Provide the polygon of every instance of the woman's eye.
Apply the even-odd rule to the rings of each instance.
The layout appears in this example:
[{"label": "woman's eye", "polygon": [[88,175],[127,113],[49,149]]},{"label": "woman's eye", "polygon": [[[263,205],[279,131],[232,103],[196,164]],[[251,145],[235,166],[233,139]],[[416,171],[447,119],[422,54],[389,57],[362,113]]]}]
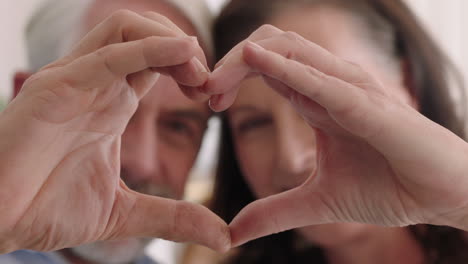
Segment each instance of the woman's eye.
[{"label": "woman's eye", "polygon": [[244,133],[254,131],[254,130],[264,128],[272,124],[272,119],[268,117],[262,117],[260,118],[252,118],[241,122],[238,126],[238,130],[240,133]]}]

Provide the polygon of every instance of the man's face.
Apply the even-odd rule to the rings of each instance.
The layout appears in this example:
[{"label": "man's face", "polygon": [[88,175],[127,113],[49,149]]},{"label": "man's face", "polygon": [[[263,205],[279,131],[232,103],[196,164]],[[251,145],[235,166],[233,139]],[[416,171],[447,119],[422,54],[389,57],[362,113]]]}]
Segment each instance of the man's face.
[{"label": "man's face", "polygon": [[[183,194],[185,183],[200,146],[210,113],[206,104],[196,103],[186,98],[179,89],[176,83],[169,77],[161,76],[154,88],[142,99],[136,112],[130,121],[122,137],[121,158],[121,177],[130,188],[141,193],[179,199]],[[135,238],[117,241],[99,242],[72,248],[71,252],[80,257],[98,263],[107,263],[116,264],[129,263],[142,256],[144,248],[151,240]]]},{"label": "man's face", "polygon": [[[169,77],[161,75],[157,83],[140,102],[137,111],[131,119],[122,137],[121,154],[121,177],[129,188],[142,193],[176,199],[180,199],[183,194],[187,178],[199,150],[204,132],[211,113],[206,103],[197,103],[186,98],[173,80]],[[136,12],[155,11],[169,18],[189,35],[196,35],[196,31],[190,22],[178,11],[164,1],[148,0],[96,0],[89,9],[83,20],[82,29],[87,32],[113,12],[120,9],[128,9]],[[129,239],[122,241],[93,243],[71,249],[72,253],[96,263],[128,263],[134,261],[142,252],[149,240],[139,239]]]},{"label": "man's face", "polygon": [[136,112],[130,121],[122,137],[121,166],[121,176],[125,183],[132,189],[143,193],[177,199],[182,197],[188,173],[192,166],[198,152],[210,113],[206,104],[196,103],[186,98],[179,89],[176,83],[169,77],[161,76],[154,88],[143,98]]},{"label": "man's face", "polygon": [[[130,121],[122,138],[121,157],[121,177],[130,188],[143,193],[177,199],[182,197],[187,177],[200,147],[202,138],[210,113],[207,104],[194,102],[186,98],[172,79],[162,75],[151,91],[142,99],[136,112]],[[167,0],[95,0],[83,17],[82,23],[79,28],[79,35],[83,35],[111,14],[120,9],[128,9],[138,13],[153,11],[161,14],[167,17],[189,35],[196,35],[196,30],[189,20]]]}]

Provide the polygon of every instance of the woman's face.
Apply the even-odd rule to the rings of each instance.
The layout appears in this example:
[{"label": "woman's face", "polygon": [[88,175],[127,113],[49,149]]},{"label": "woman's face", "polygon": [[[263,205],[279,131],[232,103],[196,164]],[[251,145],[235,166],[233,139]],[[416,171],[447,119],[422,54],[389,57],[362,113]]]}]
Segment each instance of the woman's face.
[{"label": "woman's face", "polygon": [[[237,99],[233,106],[228,110],[228,114],[240,167],[251,189],[257,197],[261,198],[291,189],[300,185],[314,172],[316,165],[316,143],[313,129],[302,119],[285,99],[280,96],[265,84],[261,78],[252,78],[243,82]],[[383,83],[384,87],[392,90],[396,96],[406,103],[411,103],[410,97],[404,85],[404,74],[400,73],[399,62],[389,62],[385,54],[379,54],[378,47],[373,44],[368,35],[364,24],[347,13],[338,9],[326,7],[291,9],[274,18],[270,23],[283,30],[297,32],[309,40],[325,48],[334,54],[344,59],[358,64]],[[334,246],[352,241],[371,229],[371,226],[356,224],[335,224],[301,228],[300,233],[310,241],[323,246]]]}]

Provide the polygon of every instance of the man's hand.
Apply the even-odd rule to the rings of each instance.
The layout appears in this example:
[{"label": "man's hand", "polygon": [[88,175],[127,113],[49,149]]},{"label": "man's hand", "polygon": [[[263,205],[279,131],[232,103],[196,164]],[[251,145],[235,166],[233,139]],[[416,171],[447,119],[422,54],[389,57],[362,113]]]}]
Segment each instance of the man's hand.
[{"label": "man's hand", "polygon": [[128,189],[119,177],[121,136],[139,101],[156,82],[160,73],[171,75],[189,95],[195,89],[205,83],[208,77],[205,55],[195,39],[189,37],[164,17],[150,12],[142,16],[128,11],[119,11],[98,26],[84,38],[68,56],[44,68],[26,82],[21,92],[0,116],[0,236],[0,254],[19,249],[48,251],[100,240],[120,239],[130,237],[158,237],[176,241],[188,241],[197,242],[219,251],[227,250],[230,246],[229,228],[221,219],[202,206],[140,194]]},{"label": "man's hand", "polygon": [[444,225],[468,229],[468,148],[466,142],[423,116],[410,106],[402,102],[387,89],[356,65],[341,60],[320,47],[291,32],[285,32],[270,26],[265,26],[234,48],[217,66],[204,89],[205,93],[211,95],[211,107],[216,110],[223,110],[229,107],[235,99],[241,81],[251,75],[261,75],[267,84],[290,101],[295,108],[316,131],[317,145],[317,169],[303,185],[295,189],[254,202],[242,210],[230,225],[233,245],[238,245],[261,236],[307,225],[343,222],[356,222],[392,226],[402,226],[420,223]]}]

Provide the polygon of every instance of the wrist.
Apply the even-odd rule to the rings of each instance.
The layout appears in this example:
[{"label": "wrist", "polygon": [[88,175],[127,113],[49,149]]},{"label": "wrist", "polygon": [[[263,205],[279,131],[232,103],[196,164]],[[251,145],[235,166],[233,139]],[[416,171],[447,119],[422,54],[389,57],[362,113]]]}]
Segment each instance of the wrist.
[{"label": "wrist", "polygon": [[450,161],[453,165],[452,168],[456,168],[455,172],[452,173],[459,176],[453,177],[452,181],[457,183],[453,184],[447,192],[447,194],[452,194],[445,197],[445,200],[452,200],[448,197],[456,197],[453,201],[453,209],[442,215],[444,221],[440,221],[437,224],[448,226],[468,231],[468,143],[457,137],[458,140],[457,144],[453,144],[460,150],[455,152],[459,154]]}]

